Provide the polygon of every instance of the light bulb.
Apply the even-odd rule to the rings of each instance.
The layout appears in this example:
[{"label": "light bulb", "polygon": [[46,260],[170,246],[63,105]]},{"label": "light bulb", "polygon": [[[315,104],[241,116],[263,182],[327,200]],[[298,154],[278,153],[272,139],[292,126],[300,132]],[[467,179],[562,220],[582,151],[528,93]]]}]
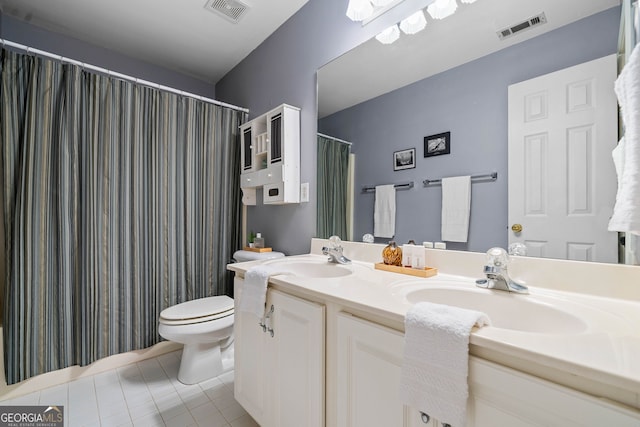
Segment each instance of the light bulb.
[{"label": "light bulb", "polygon": [[369,0],[350,0],[348,6],[346,13],[347,17],[354,21],[361,21],[370,17],[373,13],[374,8],[373,7]]},{"label": "light bulb", "polygon": [[380,42],[384,44],[390,44],[396,41],[400,37],[400,32],[397,25],[394,25],[386,29],[376,36],[376,39]]},{"label": "light bulb", "polygon": [[406,34],[414,34],[420,31],[425,28],[426,24],[426,20],[424,14],[422,10],[418,10],[418,11],[401,21],[400,25],[400,29]]},{"label": "light bulb", "polygon": [[457,10],[457,6],[456,0],[437,0],[431,4],[426,9],[433,19],[443,19],[451,15]]}]

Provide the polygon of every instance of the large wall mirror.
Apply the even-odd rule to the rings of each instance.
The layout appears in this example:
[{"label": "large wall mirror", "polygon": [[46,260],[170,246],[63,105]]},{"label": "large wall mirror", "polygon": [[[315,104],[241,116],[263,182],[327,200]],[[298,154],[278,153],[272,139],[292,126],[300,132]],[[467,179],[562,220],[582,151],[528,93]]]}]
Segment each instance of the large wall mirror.
[{"label": "large wall mirror", "polygon": [[[509,116],[508,88],[514,84],[608,56],[615,62],[619,49],[621,9],[619,0],[519,0],[513,1],[479,0],[472,4],[460,4],[455,14],[440,21],[429,20],[426,29],[415,35],[401,34],[400,40],[386,45],[373,38],[318,70],[318,132],[351,142],[356,158],[354,185],[354,239],[373,231],[374,193],[362,191],[363,187],[390,184],[414,183],[413,188],[396,191],[396,224],[394,240],[403,243],[411,239],[417,242],[441,240],[442,187],[438,185],[423,185],[423,180],[465,175],[481,175],[497,173],[497,179],[480,179],[472,183],[468,242],[448,243],[450,249],[482,252],[494,246],[508,247],[510,239],[509,204],[513,202],[509,196]],[[588,251],[551,257],[603,262],[617,262],[620,250],[618,234],[613,232],[614,242],[605,256]],[[449,154],[435,156],[425,153],[425,137],[449,132]],[[504,38],[499,37],[498,32],[541,15],[542,23]],[[394,168],[394,153],[415,149],[413,167]],[[612,177],[604,189],[615,198],[616,184],[613,160],[603,162]],[[612,203],[593,206],[602,215],[610,215],[613,209]],[[566,164],[576,164],[549,144],[547,156],[562,155]],[[616,106],[608,117],[618,129]],[[615,148],[617,134],[608,143]],[[593,180],[603,175],[596,170]],[[550,256],[543,251],[533,256]],[[561,227],[556,235],[564,234]]]}]

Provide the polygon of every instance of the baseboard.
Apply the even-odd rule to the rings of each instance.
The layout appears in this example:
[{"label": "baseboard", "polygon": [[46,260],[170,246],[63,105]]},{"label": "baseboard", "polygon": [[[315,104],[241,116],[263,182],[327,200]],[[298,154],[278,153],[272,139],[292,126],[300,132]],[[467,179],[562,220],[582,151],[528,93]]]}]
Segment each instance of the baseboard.
[{"label": "baseboard", "polygon": [[78,366],[73,366],[43,374],[33,377],[16,384],[11,385],[7,385],[4,373],[4,366],[2,342],[1,335],[2,329],[0,326],[0,359],[2,363],[0,373],[0,401],[11,399],[81,378],[98,374],[102,372],[131,364],[170,352],[178,350],[182,348],[182,344],[166,341],[161,342],[149,348],[115,355],[101,359],[87,366],[82,367]]}]

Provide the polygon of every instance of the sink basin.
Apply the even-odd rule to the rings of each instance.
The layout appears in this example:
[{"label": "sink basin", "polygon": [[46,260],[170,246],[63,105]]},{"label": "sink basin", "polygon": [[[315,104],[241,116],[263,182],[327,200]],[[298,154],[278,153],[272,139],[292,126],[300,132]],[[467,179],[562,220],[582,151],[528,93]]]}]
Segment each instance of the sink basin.
[{"label": "sink basin", "polygon": [[352,265],[343,265],[331,263],[325,260],[307,260],[283,259],[281,260],[276,260],[265,263],[274,266],[281,270],[285,274],[291,274],[299,277],[312,278],[334,278],[341,277],[353,274]]},{"label": "sink basin", "polygon": [[518,295],[505,292],[471,288],[451,288],[437,287],[435,288],[420,288],[409,291],[404,296],[408,302],[413,304],[424,301],[480,311],[486,313],[491,320],[491,325],[498,328],[516,330],[522,332],[553,334],[573,334],[582,332],[587,329],[587,324],[582,320],[571,313],[555,307],[531,295]]}]

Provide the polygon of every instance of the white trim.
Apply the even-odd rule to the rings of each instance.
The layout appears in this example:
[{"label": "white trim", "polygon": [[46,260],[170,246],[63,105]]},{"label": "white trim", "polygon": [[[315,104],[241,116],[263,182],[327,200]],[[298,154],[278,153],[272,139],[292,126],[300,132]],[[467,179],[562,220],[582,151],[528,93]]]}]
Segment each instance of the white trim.
[{"label": "white trim", "polygon": [[86,69],[107,75],[111,77],[134,82],[138,84],[192,98],[205,102],[232,109],[248,113],[250,111],[246,108],[237,106],[212,99],[188,92],[155,83],[93,65],[85,63],[45,51],[0,38],[1,44],[25,51],[28,54],[33,54],[51,58],[64,62],[76,65]]}]

